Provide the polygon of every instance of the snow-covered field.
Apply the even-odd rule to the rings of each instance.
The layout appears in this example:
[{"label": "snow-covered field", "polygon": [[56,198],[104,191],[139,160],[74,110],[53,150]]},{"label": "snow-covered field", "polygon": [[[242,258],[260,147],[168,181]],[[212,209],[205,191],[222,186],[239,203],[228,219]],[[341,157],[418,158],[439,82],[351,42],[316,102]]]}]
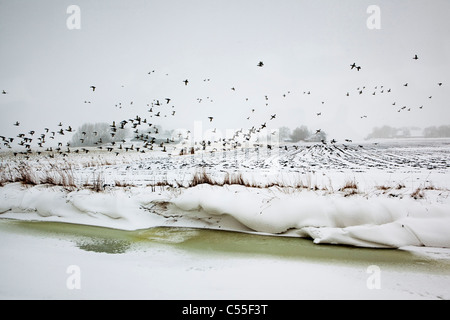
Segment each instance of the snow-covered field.
[{"label": "snow-covered field", "polygon": [[449,140],[409,140],[400,142],[383,141],[376,144],[327,145],[319,144],[279,146],[275,149],[240,149],[219,153],[200,153],[182,156],[159,152],[153,154],[123,153],[118,156],[107,153],[74,154],[67,157],[49,158],[44,155],[34,156],[27,160],[6,155],[1,161],[3,180],[19,183],[5,183],[0,190],[0,211],[5,218],[69,222],[104,226],[130,230],[161,226],[177,226],[224,229],[314,238],[315,243],[334,243],[368,247],[401,247],[406,245],[440,247],[450,247],[450,187],[449,183],[450,149]]},{"label": "snow-covered field", "polygon": [[[1,159],[0,217],[6,219],[1,223],[2,261],[2,297],[69,297],[234,298],[340,298],[344,297],[369,298],[449,298],[450,222],[450,140],[412,140],[340,144],[287,144],[271,148],[239,148],[225,152],[197,152],[193,155],[178,155],[168,152],[141,153],[129,152],[117,155],[93,150],[89,153],[49,158],[44,154],[31,156],[27,159],[3,153]],[[169,241],[178,235],[182,244],[201,233],[201,229],[239,231],[243,236],[254,237],[257,233],[265,241],[240,252],[223,252],[218,256],[171,246],[126,250],[115,255],[88,252],[74,245],[70,239],[47,233],[25,232],[8,219],[31,221],[58,222],[111,228],[125,233],[146,230],[175,230],[161,236]],[[375,264],[392,251],[379,250],[379,260],[364,260],[348,265],[346,255],[367,250],[336,246],[317,246],[299,237],[310,239],[316,244],[323,243],[378,248],[407,248],[413,252],[405,261],[400,271],[391,264],[381,268],[385,277],[392,280],[385,291],[367,290],[367,266]],[[49,267],[55,275],[67,264],[86,265],[87,283],[104,288],[72,292],[35,275]],[[258,255],[259,246],[283,240],[298,243],[299,250],[309,243],[308,252],[322,249],[341,253],[325,263],[319,259],[288,258]],[[440,265],[437,269],[417,269],[416,264],[430,263]],[[127,286],[139,279],[151,283],[152,290],[147,286]],[[205,245],[214,238],[214,232],[201,239]],[[279,288],[280,282],[290,283],[284,291]],[[302,284],[309,288],[307,293],[298,289]],[[246,288],[236,294],[237,286]],[[155,227],[172,227],[177,229],[159,229]],[[426,251],[426,260],[419,248]]]}]

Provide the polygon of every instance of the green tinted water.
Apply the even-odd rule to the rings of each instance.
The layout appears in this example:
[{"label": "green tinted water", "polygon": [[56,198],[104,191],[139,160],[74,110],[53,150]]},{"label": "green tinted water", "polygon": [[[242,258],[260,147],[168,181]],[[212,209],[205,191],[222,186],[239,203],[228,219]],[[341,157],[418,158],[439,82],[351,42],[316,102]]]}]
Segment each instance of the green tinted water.
[{"label": "green tinted water", "polygon": [[408,251],[392,249],[372,249],[333,245],[317,245],[308,239],[279,237],[224,231],[184,228],[176,228],[160,227],[131,231],[127,231],[108,228],[56,222],[35,222],[0,219],[0,232],[8,231],[43,237],[50,237],[70,241],[81,250],[99,253],[118,254],[158,247],[167,247],[205,255],[228,255],[248,257],[253,256],[269,256],[275,259],[295,259],[321,261],[333,263],[371,265],[369,264],[386,265],[395,268],[412,268],[417,270],[450,274],[450,259],[435,259]]}]

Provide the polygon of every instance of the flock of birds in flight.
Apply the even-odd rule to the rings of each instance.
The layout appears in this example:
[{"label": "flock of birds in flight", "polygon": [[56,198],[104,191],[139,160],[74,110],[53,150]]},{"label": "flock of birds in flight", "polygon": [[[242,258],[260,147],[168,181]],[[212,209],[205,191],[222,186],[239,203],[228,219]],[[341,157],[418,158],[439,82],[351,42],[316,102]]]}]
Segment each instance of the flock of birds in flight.
[{"label": "flock of birds in flight", "polygon": [[[166,145],[176,141],[172,138],[161,141],[155,137],[160,133],[157,125],[150,123],[149,119],[137,115],[136,117],[111,123],[110,128],[111,141],[104,144],[101,137],[94,143],[98,149],[104,149],[110,152],[115,152],[118,156],[122,150],[128,151],[133,150],[143,153],[147,150],[154,150],[154,145],[159,146],[160,150],[167,152]],[[1,143],[0,149],[4,148],[11,149],[14,141],[26,150],[13,152],[14,156],[21,154],[27,157],[32,153],[32,142],[35,141],[40,150],[35,152],[40,155],[45,151],[52,159],[58,153],[66,156],[70,153],[89,152],[88,146],[80,148],[71,147],[71,143],[66,143],[64,151],[62,142],[58,142],[56,147],[44,147],[48,140],[55,140],[57,136],[62,136],[68,133],[77,132],[69,125],[65,129],[60,121],[57,129],[53,130],[46,128],[38,135],[34,129],[26,133],[20,133],[15,137],[0,136]],[[267,127],[267,122],[275,119],[278,114],[274,113],[264,122],[245,131],[241,129],[235,132],[234,137],[213,142],[221,142],[224,151],[238,147],[242,139],[250,141],[253,135],[258,134]],[[150,117],[175,116],[176,112],[173,105],[169,113],[163,114],[158,108],[170,105],[172,98],[155,99],[147,105]],[[125,146],[126,140],[115,141],[114,138],[119,130],[123,130],[129,126],[133,129],[134,139],[143,142],[142,147]],[[382,86],[375,86],[372,95],[392,93],[392,89]],[[80,142],[82,146],[88,135],[96,136],[98,132],[81,132]],[[199,143],[203,150],[212,145],[212,141],[203,141]],[[363,69],[355,63],[351,63],[349,68],[358,72]],[[364,86],[356,88],[357,95],[361,95],[368,89]],[[403,106],[396,111],[411,111],[411,107]],[[185,86],[189,86],[189,78],[182,81]],[[260,68],[265,66],[261,60],[256,66]],[[311,95],[311,90],[303,91],[303,95]],[[315,135],[319,135],[323,129],[315,129]],[[94,92],[98,88],[93,85],[88,88]],[[265,95],[266,106],[269,106],[269,97]],[[188,140],[190,136],[184,137],[180,134],[178,138]],[[123,107],[121,102],[115,105],[118,109]],[[213,122],[214,116],[208,116],[208,121]],[[21,122],[17,121],[12,125],[19,127]],[[205,98],[197,98],[197,102],[201,103]],[[322,116],[322,111],[318,111],[315,116]],[[417,61],[419,57],[415,54],[412,59]],[[438,81],[437,85],[441,87],[444,83]],[[292,92],[288,91],[282,96],[285,97]],[[206,97],[207,101],[213,102],[212,98]],[[367,118],[367,115],[360,115],[361,119]],[[329,143],[335,144],[337,140],[333,139]],[[10,93],[2,90],[3,96]],[[155,70],[148,72],[149,76],[156,71]],[[350,92],[346,92],[346,97],[351,96]],[[251,113],[255,113],[255,108],[251,108]],[[345,139],[346,142],[352,142],[352,139]],[[403,87],[408,87],[408,83],[404,83]],[[236,91],[236,87],[232,87],[231,91]],[[85,99],[84,103],[92,103]],[[323,145],[328,143],[322,139]],[[211,152],[218,151],[215,147]],[[418,108],[423,110],[423,104]],[[391,105],[396,106],[395,100]],[[202,81],[209,82],[209,78]],[[321,101],[322,106],[326,101]],[[147,129],[141,129],[143,125]],[[266,145],[270,149],[272,145]],[[241,140],[236,138],[242,136]],[[130,105],[134,104],[131,100]],[[427,97],[431,99],[432,95]]]}]

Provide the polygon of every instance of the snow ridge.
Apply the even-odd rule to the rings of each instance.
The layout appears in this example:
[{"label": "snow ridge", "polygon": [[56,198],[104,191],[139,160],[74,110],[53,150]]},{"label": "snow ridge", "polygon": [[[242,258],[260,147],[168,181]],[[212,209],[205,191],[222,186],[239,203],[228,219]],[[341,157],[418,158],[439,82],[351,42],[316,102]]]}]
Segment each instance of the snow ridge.
[{"label": "snow ridge", "polygon": [[198,185],[194,187],[174,190],[170,189],[159,193],[151,192],[146,188],[113,189],[99,193],[91,190],[68,191],[60,187],[37,186],[27,187],[17,183],[13,183],[0,188],[0,217],[29,220],[55,221],[93,225],[129,230],[141,229],[159,226],[180,226],[231,230],[243,232],[253,232],[278,236],[305,237],[312,238],[316,244],[323,243],[342,244],[362,247],[395,248],[406,246],[450,247],[450,204],[447,200],[439,203],[416,200],[412,197],[394,198],[383,195],[369,196],[365,194],[358,194],[350,196],[343,192],[325,193],[325,191],[289,191],[278,188],[251,188],[239,185],[225,186]]}]

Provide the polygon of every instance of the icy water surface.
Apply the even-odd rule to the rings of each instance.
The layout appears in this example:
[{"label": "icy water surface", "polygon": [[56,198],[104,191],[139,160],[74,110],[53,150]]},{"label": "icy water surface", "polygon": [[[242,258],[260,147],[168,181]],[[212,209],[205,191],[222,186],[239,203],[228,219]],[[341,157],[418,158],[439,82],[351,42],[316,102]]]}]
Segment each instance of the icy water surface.
[{"label": "icy water surface", "polygon": [[422,272],[431,272],[435,274],[450,274],[450,259],[435,259],[427,255],[418,254],[407,250],[389,249],[373,249],[334,245],[317,245],[307,239],[269,236],[235,232],[186,228],[177,228],[159,227],[133,231],[129,231],[91,226],[55,222],[21,221],[0,219],[0,232],[7,231],[71,241],[78,248],[84,251],[107,254],[121,254],[134,251],[144,251],[149,248],[159,247],[163,248],[169,246],[174,249],[211,256],[230,255],[237,257],[265,256],[278,259],[322,261],[326,263],[364,265],[374,264],[397,269],[407,268]]}]

